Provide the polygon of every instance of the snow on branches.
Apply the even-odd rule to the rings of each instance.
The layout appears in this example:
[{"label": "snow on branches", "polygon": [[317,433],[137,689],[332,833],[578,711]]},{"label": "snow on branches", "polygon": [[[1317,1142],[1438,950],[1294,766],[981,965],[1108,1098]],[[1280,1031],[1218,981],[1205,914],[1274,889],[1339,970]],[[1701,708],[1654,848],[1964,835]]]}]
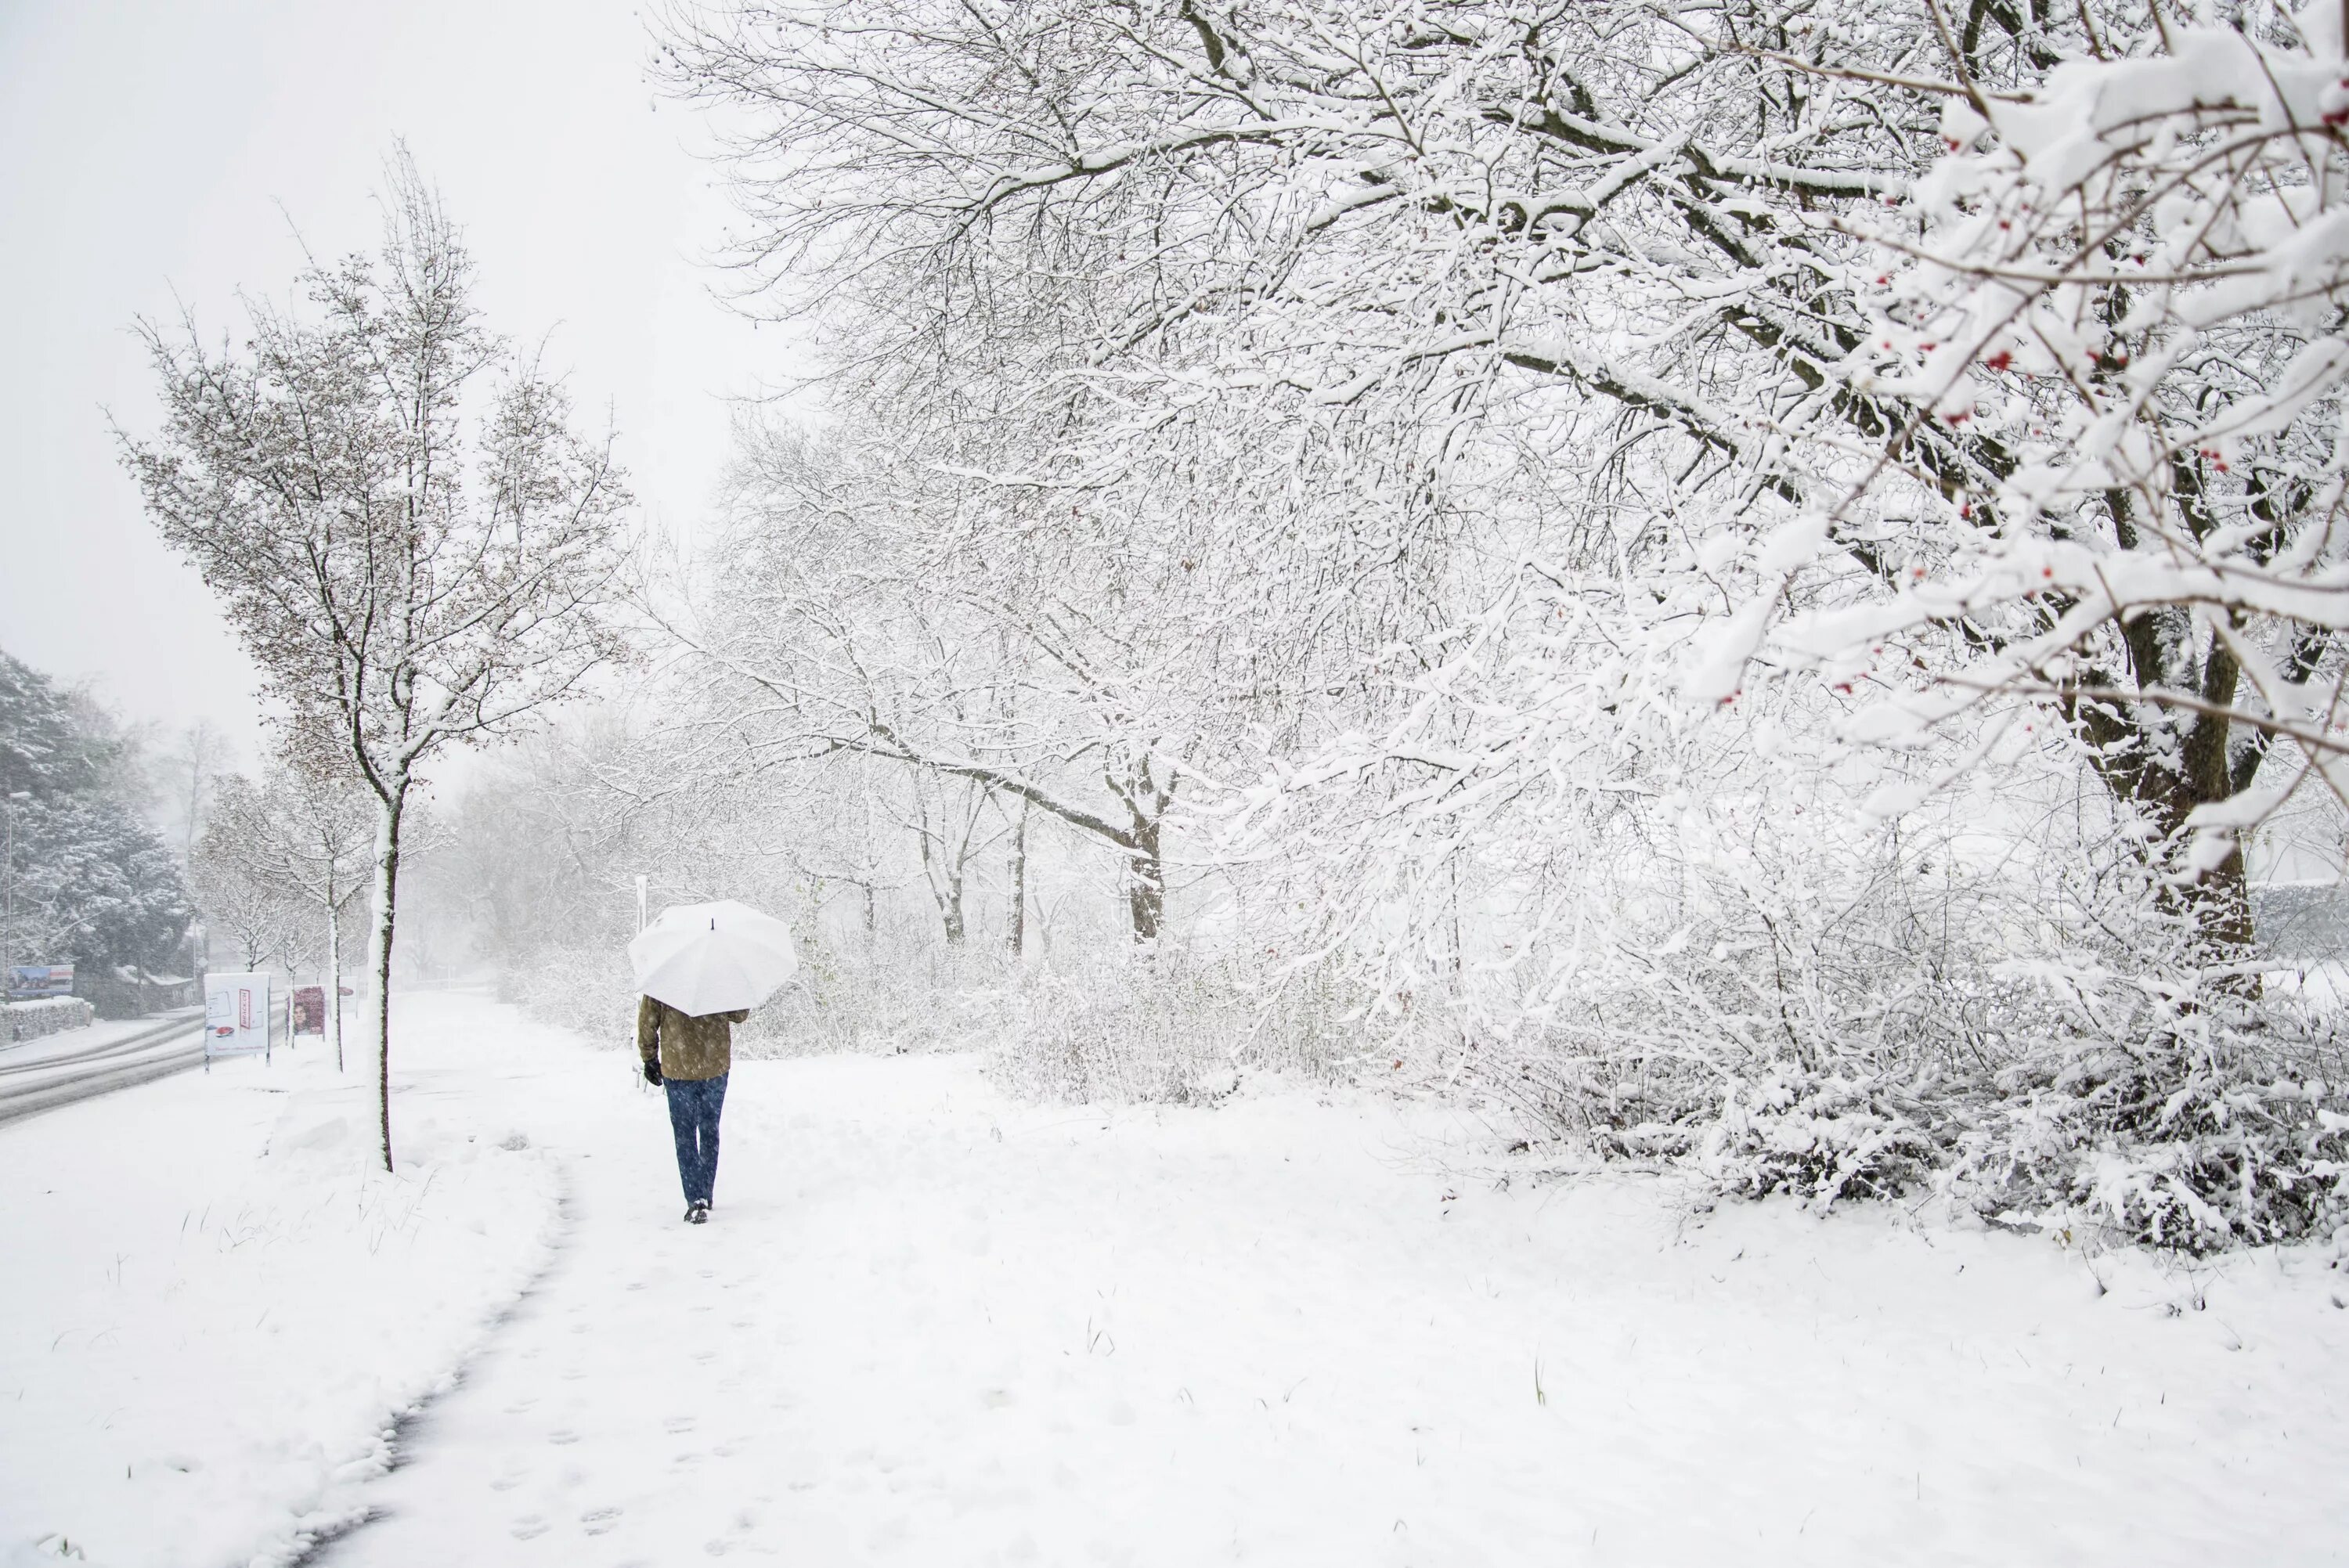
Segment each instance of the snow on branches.
[{"label": "snow on branches", "polygon": [[[2161,9],[2084,11],[2075,50],[2033,82],[2002,84],[1976,76],[1952,44],[1940,123],[1944,150],[1901,209],[1837,228],[1870,239],[1872,339],[1855,357],[1854,384],[1909,409],[1863,477],[1826,516],[1836,532],[1870,531],[1914,562],[1889,596],[1807,607],[1784,624],[1775,655],[1847,681],[1867,669],[1869,647],[1953,627],[1956,658],[1868,715],[1862,734],[1892,740],[2021,693],[2074,726],[2116,796],[2144,805],[2162,836],[2208,829],[2179,874],[2217,873],[2224,903],[2213,934],[2246,937],[2236,831],[2255,824],[2311,778],[2344,799],[2340,631],[2349,624],[2349,535],[2344,535],[2343,382],[2349,374],[2349,78],[2336,9],[2318,3],[2298,14],[2247,7],[2238,26],[2194,26]],[[1919,464],[1916,451],[1946,431],[1963,431],[1988,460],[1963,480]],[[2280,744],[2292,767],[2262,769]]]},{"label": "snow on branches", "polygon": [[[1269,968],[1345,973],[1360,1003],[1342,1023],[1431,1082],[1477,1081],[1610,1150],[1707,1159],[1729,1183],[1836,1197],[1962,1166],[2004,1202],[2100,1202],[2112,1222],[2185,1244],[2294,1232],[2327,1212],[2308,1102],[2280,1088],[2315,1047],[2281,1005],[2261,1012],[2241,830],[2306,777],[2337,787],[2341,130],[2349,99],[2333,11],[2095,0],[2070,9],[1928,0],[1496,0],[1094,5],[739,0],[680,22],[664,62],[673,86],[726,113],[748,265],[824,348],[843,406],[941,412],[977,397],[1014,449],[957,473],[977,491],[1045,493],[1139,552],[1167,542],[1262,625],[1280,678],[1242,687],[1238,663],[1112,659],[1122,709],[1176,715],[1147,744],[1186,763],[1183,810],[1220,834],[1238,935]],[[2106,1136],[2193,1147],[2158,1173],[2091,1181],[2070,1155]],[[1058,505],[989,541],[1006,570],[1042,559]],[[2239,1089],[2275,1108],[2271,1138],[2230,1119]],[[947,446],[894,445],[938,473]],[[1126,604],[1134,648],[1164,630]],[[1236,690],[1276,696],[1234,724]]]}]

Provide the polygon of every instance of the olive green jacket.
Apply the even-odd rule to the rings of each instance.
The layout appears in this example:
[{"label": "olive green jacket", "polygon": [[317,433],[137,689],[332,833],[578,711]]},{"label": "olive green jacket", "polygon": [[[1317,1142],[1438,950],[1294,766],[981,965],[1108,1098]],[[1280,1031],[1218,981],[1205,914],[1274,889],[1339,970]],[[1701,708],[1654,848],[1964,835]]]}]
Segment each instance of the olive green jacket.
[{"label": "olive green jacket", "polygon": [[703,1080],[726,1075],[730,1069],[731,1025],[747,1020],[748,1009],[691,1016],[647,995],[640,1001],[637,1022],[637,1042],[641,1058],[649,1065],[657,1056],[664,1078]]}]

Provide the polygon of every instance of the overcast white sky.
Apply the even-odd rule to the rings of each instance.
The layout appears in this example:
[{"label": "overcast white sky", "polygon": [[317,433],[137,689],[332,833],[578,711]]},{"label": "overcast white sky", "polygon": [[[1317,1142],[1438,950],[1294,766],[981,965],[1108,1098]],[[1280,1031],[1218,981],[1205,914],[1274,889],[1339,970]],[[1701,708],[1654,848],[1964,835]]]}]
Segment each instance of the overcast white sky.
[{"label": "overcast white sky", "polygon": [[57,676],[89,679],[125,715],[171,727],[209,716],[256,752],[255,679],[197,577],[157,543],[114,457],[105,409],[136,430],[153,423],[149,372],[127,328],[139,314],[171,314],[183,299],[212,326],[233,325],[236,289],[284,295],[301,260],[288,219],[322,254],[372,247],[380,231],[370,200],[393,138],[402,136],[469,232],[492,325],[520,339],[552,332],[547,363],[566,368],[582,417],[599,427],[608,406],[633,485],[655,524],[689,530],[702,514],[725,453],[730,395],[780,371],[781,341],[718,304],[706,257],[729,216],[707,167],[689,153],[701,128],[686,108],[657,100],[644,75],[646,23],[626,0],[408,0],[320,5],[312,0],[0,0],[0,647]]}]

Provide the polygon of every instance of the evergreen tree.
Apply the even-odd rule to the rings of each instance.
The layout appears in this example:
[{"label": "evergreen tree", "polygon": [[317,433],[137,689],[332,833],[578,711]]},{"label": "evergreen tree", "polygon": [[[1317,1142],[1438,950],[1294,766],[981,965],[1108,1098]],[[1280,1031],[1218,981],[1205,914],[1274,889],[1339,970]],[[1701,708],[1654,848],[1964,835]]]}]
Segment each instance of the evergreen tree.
[{"label": "evergreen tree", "polygon": [[128,797],[138,786],[133,751],[103,709],[0,651],[0,789],[12,799],[9,916],[4,948],[14,964],[67,963],[103,973],[125,965],[153,969],[170,965],[191,913],[181,870],[164,842],[143,822]]}]

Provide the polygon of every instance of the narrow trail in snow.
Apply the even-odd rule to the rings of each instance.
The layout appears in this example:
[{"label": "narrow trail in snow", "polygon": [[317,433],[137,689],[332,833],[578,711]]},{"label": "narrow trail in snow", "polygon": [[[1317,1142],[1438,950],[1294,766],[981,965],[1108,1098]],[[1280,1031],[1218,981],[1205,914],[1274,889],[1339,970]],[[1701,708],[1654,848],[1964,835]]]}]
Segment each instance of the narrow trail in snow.
[{"label": "narrow trail in snow", "polygon": [[[450,1375],[447,1388],[396,1418],[387,1434],[388,1460],[381,1474],[395,1475],[430,1443],[430,1429],[446,1399],[477,1377],[482,1368],[493,1363],[511,1329],[533,1313],[544,1289],[560,1274],[570,1250],[573,1206],[565,1184],[555,1199],[555,1221],[546,1244],[547,1257],[523,1293],[487,1325],[481,1346]],[[308,1545],[286,1563],[285,1568],[312,1568],[331,1560],[340,1544],[353,1533],[384,1519],[384,1501],[379,1494],[371,1496],[366,1513],[308,1536]]]},{"label": "narrow trail in snow", "polygon": [[[669,1322],[710,1323],[719,1296],[690,1299],[718,1280],[707,1235],[661,1224],[672,1204],[648,1191],[645,1162],[616,1150],[569,1150],[568,1224],[549,1268],[452,1390],[429,1405],[403,1432],[399,1461],[376,1489],[374,1519],[313,1559],[321,1565],[533,1560],[521,1544],[551,1536],[544,1560],[568,1562],[580,1542],[623,1529],[632,1502],[645,1513],[644,1494],[673,1493],[684,1468],[734,1457],[740,1444],[698,1438],[701,1411],[729,1408],[745,1384],[740,1355],[753,1347],[749,1319],[732,1319],[734,1357],[720,1357],[719,1339],[688,1345]],[[647,1541],[655,1562],[674,1545]]]},{"label": "narrow trail in snow", "polygon": [[2116,1264],[2111,1297],[2046,1243],[1912,1229],[1867,1209],[1822,1222],[1781,1206],[1729,1207],[1695,1223],[1652,1181],[1499,1191],[1450,1182],[1429,1161],[1440,1119],[1292,1095],[1239,1099],[1215,1111],[1016,1107],[990,1089],[968,1058],[831,1058],[737,1065],[712,1223],[685,1227],[660,1100],[623,1085],[624,1056],[582,1052],[557,1077],[495,1085],[513,1124],[570,1169],[570,1228],[559,1260],[462,1379],[412,1426],[400,1465],[370,1489],[377,1519],[318,1553],[322,1568],[408,1568],[437,1563],[624,1568],[742,1553],[815,1563],[1421,1564],[1733,1561],[1745,1563],[2323,1562],[2349,1517],[2337,1488],[2302,1484],[2349,1458],[2348,1386],[2330,1308],[2277,1291],[2226,1324],[2168,1315],[2153,1264]]}]

